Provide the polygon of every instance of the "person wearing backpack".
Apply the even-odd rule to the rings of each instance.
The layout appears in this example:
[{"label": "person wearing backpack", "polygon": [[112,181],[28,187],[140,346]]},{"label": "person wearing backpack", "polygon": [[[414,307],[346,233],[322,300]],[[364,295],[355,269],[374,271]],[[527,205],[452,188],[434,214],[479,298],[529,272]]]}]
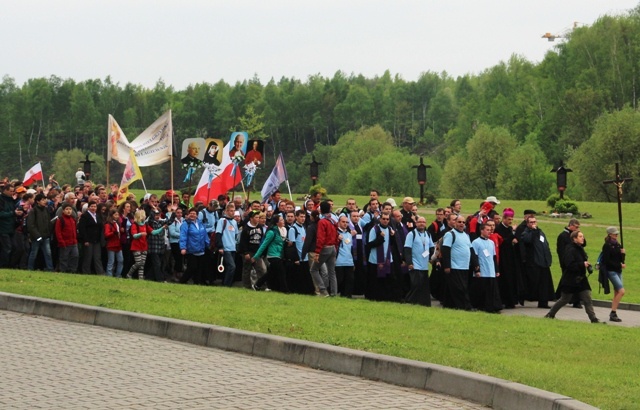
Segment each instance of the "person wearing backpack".
[{"label": "person wearing backpack", "polygon": [[418,217],[416,223],[416,229],[407,234],[404,245],[404,255],[406,264],[408,265],[411,287],[405,298],[405,302],[427,306],[431,306],[431,300],[428,271],[430,258],[436,248],[431,236],[426,229],[426,219],[423,217]]},{"label": "person wearing backpack", "polygon": [[77,243],[77,224],[76,219],[73,214],[73,205],[66,203],[62,205],[62,213],[57,219],[55,225],[55,234],[59,251],[59,266],[60,272],[76,273],[79,260],[79,253]]},{"label": "person wearing backpack", "polygon": [[436,242],[443,236],[446,227],[445,218],[445,212],[444,208],[438,208],[435,213],[436,219],[426,228],[431,237],[434,242]]},{"label": "person wearing backpack", "polygon": [[465,219],[461,214],[455,218],[455,228],[445,234],[442,240],[441,253],[442,251],[442,265],[446,279],[446,293],[442,302],[444,307],[456,309],[468,310],[472,310],[468,289],[470,267],[479,265],[474,259],[475,254],[472,250],[471,242],[468,234],[464,231],[465,225]]},{"label": "person wearing backpack", "polygon": [[215,247],[218,253],[223,260],[224,268],[224,273],[223,286],[232,287],[236,268],[235,260],[235,256],[237,249],[237,242],[240,234],[237,223],[234,218],[235,205],[229,202],[224,211],[226,215],[217,222],[215,233]]},{"label": "person wearing backpack", "polygon": [[610,316],[610,321],[617,322],[623,321],[617,315],[617,308],[625,292],[622,280],[622,269],[626,268],[625,260],[626,254],[625,250],[618,241],[619,230],[615,226],[611,226],[606,229],[606,235],[602,249],[602,255],[600,262],[603,268],[608,274],[609,279],[613,285],[614,289],[614,296],[612,302]]}]

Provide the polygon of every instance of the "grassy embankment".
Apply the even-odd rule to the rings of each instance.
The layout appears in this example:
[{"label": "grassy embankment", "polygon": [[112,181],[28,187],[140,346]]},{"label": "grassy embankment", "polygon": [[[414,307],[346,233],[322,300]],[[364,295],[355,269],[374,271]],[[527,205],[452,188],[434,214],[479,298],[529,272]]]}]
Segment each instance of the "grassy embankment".
[{"label": "grassy embankment", "polygon": [[476,312],[463,312],[398,304],[281,294],[273,292],[255,292],[237,288],[204,287],[123,280],[96,276],[1,270],[0,275],[0,291],[76,302],[85,304],[183,319],[314,341],[456,367],[509,380],[568,395],[599,407],[613,409],[634,408],[640,399],[640,383],[636,372],[640,365],[640,356],[634,353],[638,344],[640,329],[609,326],[567,321],[552,321],[528,317],[492,315]]}]

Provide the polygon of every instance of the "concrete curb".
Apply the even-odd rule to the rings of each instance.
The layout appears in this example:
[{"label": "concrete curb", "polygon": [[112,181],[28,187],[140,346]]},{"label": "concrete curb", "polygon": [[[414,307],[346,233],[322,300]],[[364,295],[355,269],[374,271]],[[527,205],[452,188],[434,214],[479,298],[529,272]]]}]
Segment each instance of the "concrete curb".
[{"label": "concrete curb", "polygon": [[157,336],[197,345],[215,348],[307,366],[312,368],[381,381],[401,386],[422,389],[471,401],[497,409],[514,409],[518,408],[556,410],[584,410],[596,408],[566,396],[515,383],[454,368],[422,362],[278,336],[269,335],[206,324],[65,302],[0,292],[0,309],[80,323]]},{"label": "concrete curb", "polygon": [[[640,311],[640,304],[637,304],[621,302],[618,306],[618,310]],[[593,302],[594,306],[607,308],[611,308],[612,303],[611,301],[599,300],[593,300]]]}]

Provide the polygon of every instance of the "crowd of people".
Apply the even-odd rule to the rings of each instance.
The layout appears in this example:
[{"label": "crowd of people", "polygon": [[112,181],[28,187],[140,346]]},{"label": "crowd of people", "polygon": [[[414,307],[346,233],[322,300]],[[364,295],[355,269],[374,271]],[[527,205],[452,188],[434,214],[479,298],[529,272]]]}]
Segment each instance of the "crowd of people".
[{"label": "crowd of people", "polygon": [[[47,186],[28,189],[17,182],[5,179],[0,186],[0,267],[104,275],[123,278],[187,284],[232,286],[237,281],[247,289],[351,298],[360,295],[369,300],[402,302],[431,306],[432,300],[437,300],[446,308],[483,311],[495,313],[524,304],[525,300],[536,301],[539,308],[550,309],[546,317],[553,318],[561,307],[569,303],[576,307],[584,307],[591,321],[597,323],[587,276],[592,266],[584,250],[586,242],[578,220],[573,219],[558,237],[556,251],[562,270],[558,288],[554,289],[551,270],[552,256],[547,235],[538,227],[535,211],[525,210],[521,223],[514,222],[515,212],[510,208],[497,211],[498,199],[492,195],[481,203],[477,211],[462,215],[462,202],[456,199],[447,207],[437,209],[435,219],[429,222],[420,214],[413,198],[405,197],[399,207],[392,197],[381,203],[378,190],[371,190],[369,200],[361,209],[352,197],[341,208],[318,192],[297,205],[277,191],[264,203],[221,194],[207,203],[190,203],[190,195],[169,190],[163,195],[147,194],[138,201],[132,193],[121,205],[116,205],[118,185],[107,187],[80,180],[77,185],[60,185],[51,177]],[[618,229],[609,227],[598,265],[615,289],[610,320],[619,321],[616,310],[624,293],[622,281],[625,252],[617,241]]]}]

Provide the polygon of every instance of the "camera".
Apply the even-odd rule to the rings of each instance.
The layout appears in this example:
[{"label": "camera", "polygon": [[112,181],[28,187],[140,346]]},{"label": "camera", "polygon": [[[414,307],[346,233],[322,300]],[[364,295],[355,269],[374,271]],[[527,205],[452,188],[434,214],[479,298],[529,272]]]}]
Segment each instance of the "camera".
[{"label": "camera", "polygon": [[592,265],[590,263],[587,267],[587,270],[589,274],[592,274],[594,270]]}]

